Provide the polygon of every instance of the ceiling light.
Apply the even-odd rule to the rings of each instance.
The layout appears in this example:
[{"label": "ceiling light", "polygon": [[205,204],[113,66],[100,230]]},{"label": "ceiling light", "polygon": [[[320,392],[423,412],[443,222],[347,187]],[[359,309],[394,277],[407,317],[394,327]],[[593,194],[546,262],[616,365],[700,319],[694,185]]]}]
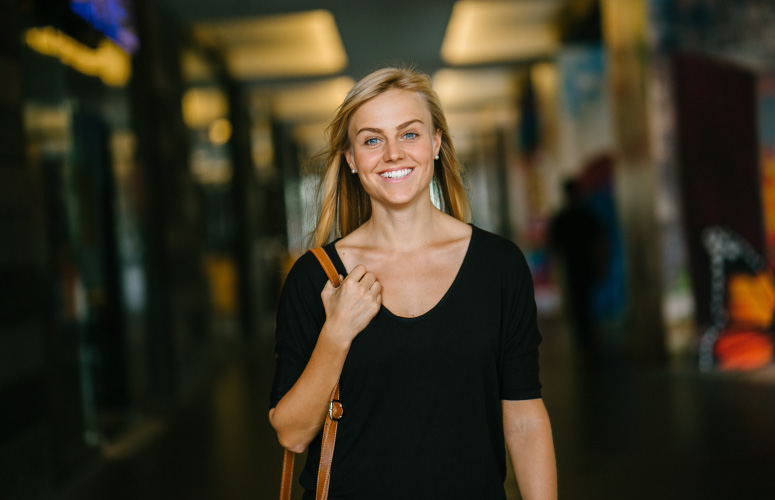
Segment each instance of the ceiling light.
[{"label": "ceiling light", "polygon": [[446,110],[477,109],[490,104],[515,103],[518,90],[518,79],[524,72],[511,68],[489,68],[487,69],[443,69],[436,72],[433,76],[433,86]]},{"label": "ceiling light", "polygon": [[442,46],[441,55],[448,64],[465,65],[528,60],[548,56],[555,52],[559,45],[559,36],[554,25],[556,16],[561,4],[560,0],[486,1],[460,0],[454,6]]},{"label": "ceiling light", "polygon": [[202,23],[195,26],[194,33],[198,40],[222,51],[229,71],[235,78],[245,80],[336,74],[347,66],[347,57],[333,15],[324,9],[300,13],[237,20]]}]

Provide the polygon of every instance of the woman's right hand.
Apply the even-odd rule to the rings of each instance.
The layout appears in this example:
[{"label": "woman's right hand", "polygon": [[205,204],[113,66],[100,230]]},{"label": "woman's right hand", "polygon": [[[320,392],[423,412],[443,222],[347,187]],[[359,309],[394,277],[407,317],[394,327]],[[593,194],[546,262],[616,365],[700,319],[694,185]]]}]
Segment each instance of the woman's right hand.
[{"label": "woman's right hand", "polygon": [[354,338],[365,328],[380,309],[382,298],[382,287],[373,273],[369,273],[363,265],[358,265],[351,271],[338,288],[334,287],[329,280],[326,284],[321,295],[326,314],[326,323],[333,328],[327,329],[337,342],[341,342],[348,347]]}]

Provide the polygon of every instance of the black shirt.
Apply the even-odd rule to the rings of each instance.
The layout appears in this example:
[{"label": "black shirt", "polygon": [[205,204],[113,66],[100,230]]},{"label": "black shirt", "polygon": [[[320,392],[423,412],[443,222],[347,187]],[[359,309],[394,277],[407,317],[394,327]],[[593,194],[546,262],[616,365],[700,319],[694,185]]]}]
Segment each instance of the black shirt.
[{"label": "black shirt", "polygon": [[[505,499],[503,484],[506,472],[501,400],[539,399],[541,386],[538,375],[538,347],[541,337],[536,324],[536,310],[531,276],[523,254],[514,243],[474,226],[467,253],[452,285],[437,305],[421,316],[408,318],[396,316],[383,306],[371,322],[353,341],[340,378],[340,396],[345,412],[339,424],[331,475],[329,499]],[[277,364],[270,402],[272,408],[297,380],[309,359],[325,319],[320,293],[328,278],[313,255],[306,253],[293,265],[284,285],[277,316]],[[314,490],[320,450],[320,435],[309,446],[308,459],[299,481],[306,490]],[[340,274],[347,274],[332,242],[325,247]]]}]

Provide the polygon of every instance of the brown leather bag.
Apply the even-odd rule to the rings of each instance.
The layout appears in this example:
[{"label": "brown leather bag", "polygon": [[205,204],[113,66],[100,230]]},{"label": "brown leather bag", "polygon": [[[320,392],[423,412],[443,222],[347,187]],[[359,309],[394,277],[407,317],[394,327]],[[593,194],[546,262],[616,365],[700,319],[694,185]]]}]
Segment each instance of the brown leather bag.
[{"label": "brown leather bag", "polygon": [[[322,441],[316,491],[316,500],[327,500],[330,481],[330,475],[338,422],[343,414],[343,408],[339,399],[339,384],[338,381],[330,397],[328,415],[325,419]],[[284,452],[280,494],[280,500],[290,500],[293,477],[293,470],[295,458],[295,454],[287,449]],[[310,250],[319,261],[334,287],[338,287],[341,283],[337,272],[329,257],[323,248],[318,247]]]}]

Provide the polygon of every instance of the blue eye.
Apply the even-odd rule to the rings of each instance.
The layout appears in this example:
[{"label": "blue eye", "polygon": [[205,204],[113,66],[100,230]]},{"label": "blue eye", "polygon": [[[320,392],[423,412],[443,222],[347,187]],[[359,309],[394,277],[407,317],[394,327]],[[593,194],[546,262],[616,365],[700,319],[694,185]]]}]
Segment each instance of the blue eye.
[{"label": "blue eye", "polygon": [[368,138],[364,143],[364,144],[369,145],[374,145],[378,143],[378,139],[376,138]]},{"label": "blue eye", "polygon": [[412,139],[418,136],[418,134],[413,132],[409,132],[405,134],[404,137],[408,139]]}]

